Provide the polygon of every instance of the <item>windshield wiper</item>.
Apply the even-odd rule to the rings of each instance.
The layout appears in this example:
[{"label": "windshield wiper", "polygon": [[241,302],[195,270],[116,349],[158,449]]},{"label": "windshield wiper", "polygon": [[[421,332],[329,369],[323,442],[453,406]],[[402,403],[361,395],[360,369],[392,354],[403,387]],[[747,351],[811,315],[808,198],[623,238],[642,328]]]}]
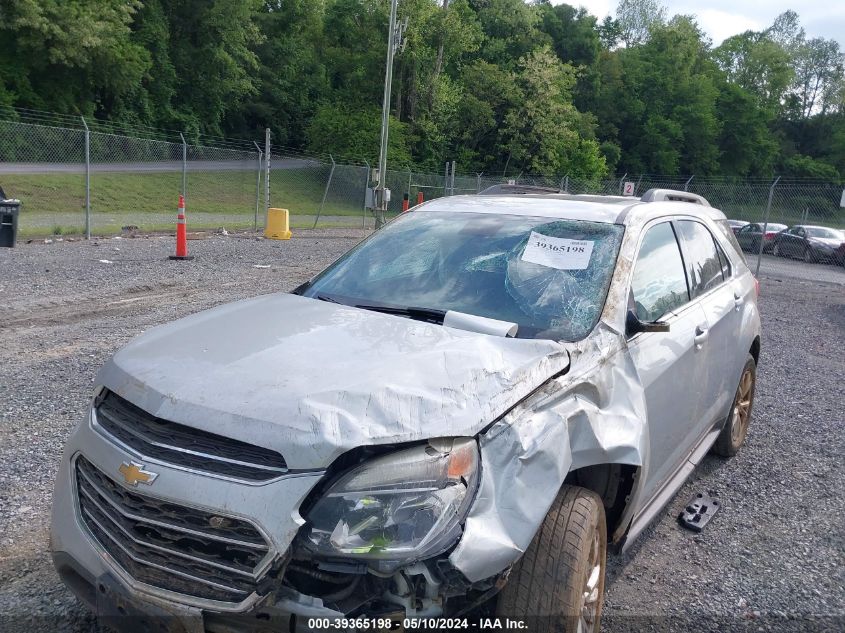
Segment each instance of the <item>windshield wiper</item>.
[{"label": "windshield wiper", "polygon": [[343,305],[341,302],[328,295],[322,294],[318,294],[314,297],[319,300],[336,304]]},{"label": "windshield wiper", "polygon": [[391,306],[375,304],[357,304],[355,307],[387,314],[409,317],[413,319],[438,324],[442,324],[447,311],[431,308],[410,306],[402,307]]},{"label": "windshield wiper", "polygon": [[316,299],[322,301],[340,305],[345,305],[367,310],[393,315],[404,316],[417,320],[438,324],[442,324],[447,311],[430,308],[410,306],[405,307],[399,306],[395,306],[373,303],[352,303],[357,300],[347,297],[342,297],[350,303],[340,300],[329,294],[320,293],[313,296]]}]

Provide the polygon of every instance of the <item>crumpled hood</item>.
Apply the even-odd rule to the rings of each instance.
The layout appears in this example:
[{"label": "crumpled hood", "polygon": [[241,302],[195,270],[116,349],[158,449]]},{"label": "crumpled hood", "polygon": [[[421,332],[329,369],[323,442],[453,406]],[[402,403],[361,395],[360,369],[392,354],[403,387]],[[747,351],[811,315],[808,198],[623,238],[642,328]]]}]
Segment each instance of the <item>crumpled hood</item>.
[{"label": "crumpled hood", "polygon": [[217,307],[151,330],[120,350],[101,370],[97,382],[158,417],[278,450],[292,469],[324,468],[343,452],[361,445],[405,442],[441,436],[473,436],[554,375],[568,368],[569,356],[564,345],[553,341],[502,338],[454,329],[287,294],[273,294]]}]

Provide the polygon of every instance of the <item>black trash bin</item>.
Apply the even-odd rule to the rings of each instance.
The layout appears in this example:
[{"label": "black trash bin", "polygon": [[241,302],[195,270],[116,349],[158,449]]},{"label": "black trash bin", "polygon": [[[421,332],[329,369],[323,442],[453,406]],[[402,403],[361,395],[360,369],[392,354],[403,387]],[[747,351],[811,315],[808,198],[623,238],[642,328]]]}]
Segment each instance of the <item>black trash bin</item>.
[{"label": "black trash bin", "polygon": [[0,247],[14,247],[16,242],[18,223],[18,218],[21,202],[13,199],[5,200],[0,198]]}]

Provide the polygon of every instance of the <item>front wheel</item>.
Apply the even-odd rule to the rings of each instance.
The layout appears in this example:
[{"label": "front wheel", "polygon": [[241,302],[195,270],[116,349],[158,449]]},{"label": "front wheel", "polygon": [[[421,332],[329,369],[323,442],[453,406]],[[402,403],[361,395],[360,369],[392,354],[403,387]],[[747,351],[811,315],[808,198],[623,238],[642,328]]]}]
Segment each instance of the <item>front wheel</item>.
[{"label": "front wheel", "polygon": [[724,457],[730,457],[735,455],[744,442],[747,434],[754,398],[756,383],[756,363],[753,356],[749,354],[738,385],[732,407],[727,420],[719,436],[711,449],[714,454]]},{"label": "front wheel", "polygon": [[531,631],[576,633],[598,631],[604,592],[607,540],[604,508],[598,495],[581,487],[564,485],[534,538],[521,559],[516,563],[509,576],[507,584],[499,595],[495,614],[502,618],[517,618],[536,622]]},{"label": "front wheel", "polygon": [[780,251],[780,247],[779,243],[775,243],[772,250],[772,254],[775,256],[780,256],[781,252]]},{"label": "front wheel", "polygon": [[812,251],[809,247],[805,249],[803,258],[806,263],[812,263],[815,261],[815,257],[813,255]]}]

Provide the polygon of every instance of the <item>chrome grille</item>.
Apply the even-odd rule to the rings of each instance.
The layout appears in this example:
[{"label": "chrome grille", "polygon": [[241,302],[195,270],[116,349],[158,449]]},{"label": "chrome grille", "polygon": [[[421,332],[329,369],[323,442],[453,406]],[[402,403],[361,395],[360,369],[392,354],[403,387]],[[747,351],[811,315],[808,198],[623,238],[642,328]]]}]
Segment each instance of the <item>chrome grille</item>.
[{"label": "chrome grille", "polygon": [[283,456],[275,451],[158,418],[144,411],[112,392],[107,392],[96,407],[97,423],[107,434],[145,457],[184,468],[250,481],[266,481],[288,472]]},{"label": "chrome grille", "polygon": [[205,599],[237,603],[249,596],[256,588],[259,568],[269,552],[268,544],[251,523],[232,517],[222,517],[200,510],[153,498],[127,489],[113,481],[80,455],[76,461],[76,482],[81,516],[85,524],[103,548],[136,580],[160,588]]}]

